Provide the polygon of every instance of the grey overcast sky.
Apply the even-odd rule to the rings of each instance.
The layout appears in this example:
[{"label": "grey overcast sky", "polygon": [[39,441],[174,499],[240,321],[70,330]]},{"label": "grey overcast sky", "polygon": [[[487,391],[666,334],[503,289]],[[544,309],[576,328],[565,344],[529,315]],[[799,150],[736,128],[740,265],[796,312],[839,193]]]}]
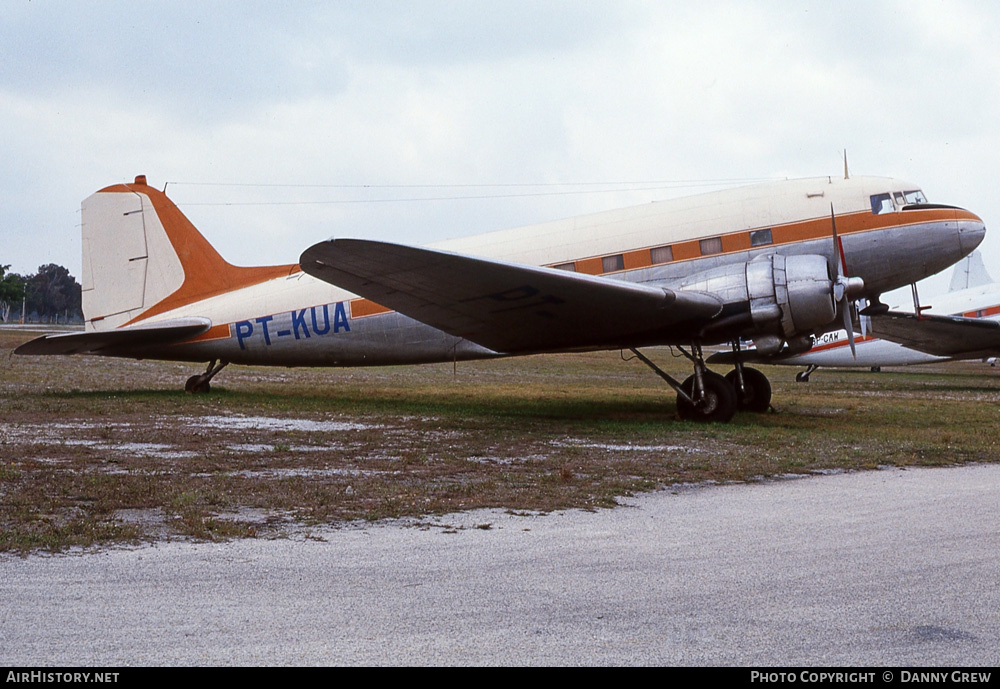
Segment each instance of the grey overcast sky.
[{"label": "grey overcast sky", "polygon": [[[1000,148],[1000,3],[921,0],[894,2],[713,2],[549,1],[180,2],[0,0],[0,262],[23,274],[51,261],[80,272],[79,203],[103,186],[146,174],[151,185],[162,187],[229,261],[242,265],[295,262],[303,248],[334,235],[420,243],[702,191],[701,181],[842,175],[841,150],[847,149],[852,173],[896,176],[915,182],[935,201],[968,207],[992,226],[1000,223],[995,169]],[[988,267],[1000,279],[999,229],[983,243]]]}]

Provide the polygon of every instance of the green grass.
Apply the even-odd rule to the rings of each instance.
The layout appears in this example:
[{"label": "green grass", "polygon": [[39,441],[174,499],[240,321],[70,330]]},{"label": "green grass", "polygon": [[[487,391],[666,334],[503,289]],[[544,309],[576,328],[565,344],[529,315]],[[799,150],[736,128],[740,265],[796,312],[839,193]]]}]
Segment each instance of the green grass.
[{"label": "green grass", "polygon": [[[215,378],[212,395],[191,397],[181,390],[194,365],[81,357],[9,358],[16,336],[0,330],[0,550],[21,553],[175,538],[212,540],[280,535],[317,525],[401,517],[432,517],[454,511],[488,507],[523,512],[612,507],[620,497],[681,482],[750,481],[792,473],[997,461],[998,377],[987,365],[973,362],[873,374],[867,371],[818,371],[808,385],[793,383],[795,369],[767,367],[778,414],[738,414],[731,425],[702,425],[677,420],[673,393],[638,361],[623,362],[617,352],[548,356],[459,364],[456,376],[450,366],[301,370],[231,367]],[[650,354],[675,376],[686,377],[685,363],[655,349]],[[250,429],[238,425],[241,417],[264,417],[273,421]],[[282,419],[312,422],[305,428],[275,426]]]}]

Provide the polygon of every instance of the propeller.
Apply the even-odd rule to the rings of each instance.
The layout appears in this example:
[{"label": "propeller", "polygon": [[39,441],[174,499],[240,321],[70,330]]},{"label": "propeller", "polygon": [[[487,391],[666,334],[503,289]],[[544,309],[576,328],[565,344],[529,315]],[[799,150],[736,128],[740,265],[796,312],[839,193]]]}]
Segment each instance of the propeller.
[{"label": "propeller", "polygon": [[854,297],[860,294],[864,288],[863,278],[847,276],[846,262],[842,243],[838,235],[833,204],[831,202],[831,217],[833,248],[830,270],[831,275],[836,271],[837,276],[833,286],[833,295],[843,316],[844,325],[853,357],[857,358],[856,346],[854,334],[852,313]]}]

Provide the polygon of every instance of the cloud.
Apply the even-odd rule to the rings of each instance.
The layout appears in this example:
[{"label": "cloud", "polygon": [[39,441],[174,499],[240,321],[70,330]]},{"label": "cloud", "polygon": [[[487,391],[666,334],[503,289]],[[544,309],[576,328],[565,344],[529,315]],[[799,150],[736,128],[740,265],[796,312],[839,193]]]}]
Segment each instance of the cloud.
[{"label": "cloud", "polygon": [[[335,234],[423,242],[677,195],[680,190],[551,195],[555,188],[535,187],[536,196],[509,196],[525,188],[426,188],[414,185],[755,178],[839,173],[841,149],[848,148],[853,171],[915,179],[935,200],[967,205],[988,220],[1000,217],[990,177],[998,142],[997,9],[993,5],[928,1],[851,6],[800,2],[746,3],[514,2],[490,8],[468,2],[208,3],[9,3],[0,22],[0,124],[6,133],[0,144],[0,260],[22,272],[51,261],[79,269],[78,206],[82,198],[102,186],[146,173],[151,182],[231,182],[338,187],[266,187],[171,185],[169,193],[232,262],[291,261],[311,242]],[[390,203],[385,198],[450,195],[494,198]]]}]

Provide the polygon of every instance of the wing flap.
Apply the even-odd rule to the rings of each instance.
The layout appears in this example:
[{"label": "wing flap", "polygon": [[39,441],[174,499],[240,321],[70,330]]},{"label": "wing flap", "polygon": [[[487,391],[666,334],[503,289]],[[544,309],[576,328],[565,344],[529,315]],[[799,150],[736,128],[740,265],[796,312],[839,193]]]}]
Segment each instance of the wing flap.
[{"label": "wing flap", "polygon": [[508,353],[623,345],[688,321],[705,322],[719,314],[723,305],[716,296],[700,292],[682,292],[542,267],[528,266],[409,246],[364,240],[339,239],[319,243],[304,251],[299,261],[304,272],[441,330],[497,351]]},{"label": "wing flap", "polygon": [[974,358],[1000,354],[1000,322],[986,319],[924,314],[919,317],[910,313],[888,311],[871,317],[871,331],[876,336],[928,354],[959,358]]},{"label": "wing flap", "polygon": [[114,353],[128,354],[132,350],[140,350],[144,347],[179,342],[204,333],[211,327],[211,321],[206,318],[185,318],[151,324],[118,328],[104,331],[54,334],[43,335],[20,346],[14,350],[14,354],[27,355],[109,354]]}]

